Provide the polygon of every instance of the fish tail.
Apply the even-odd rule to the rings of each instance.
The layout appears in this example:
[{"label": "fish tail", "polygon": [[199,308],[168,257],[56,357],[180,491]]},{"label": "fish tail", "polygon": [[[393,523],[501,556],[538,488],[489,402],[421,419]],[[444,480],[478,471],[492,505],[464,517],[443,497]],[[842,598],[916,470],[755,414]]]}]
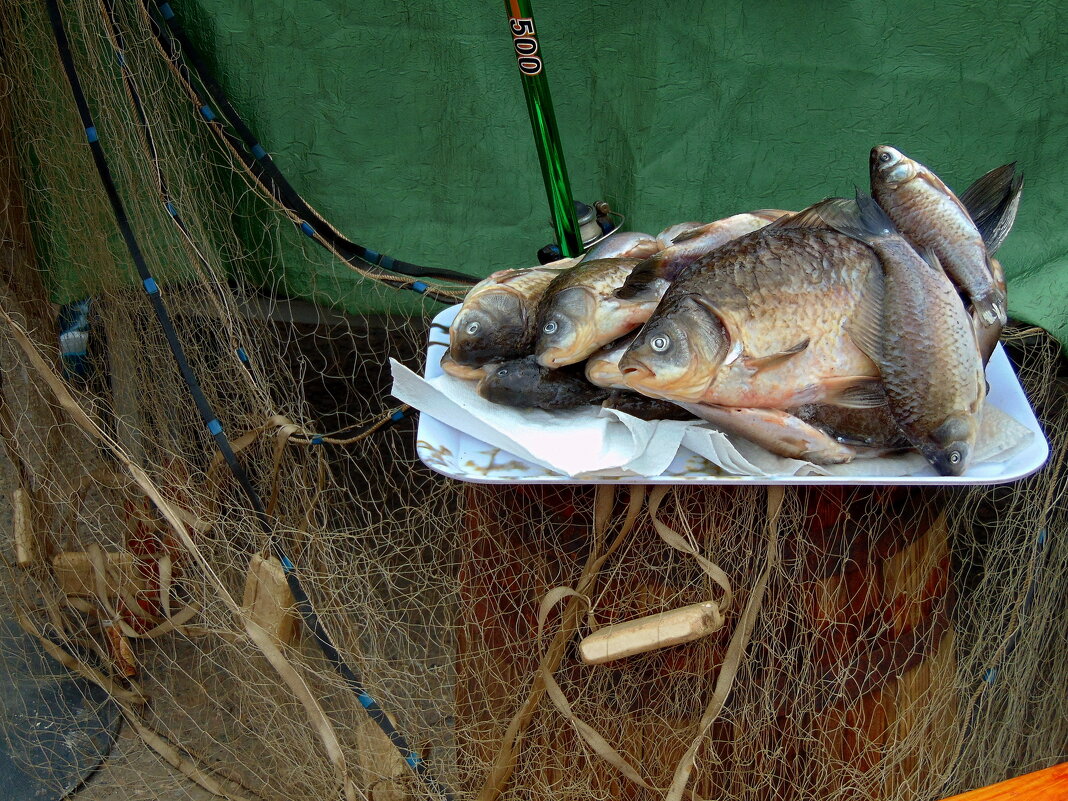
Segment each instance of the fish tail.
[{"label": "fish tail", "polygon": [[1000,246],[1013,226],[1020,202],[1023,184],[1023,175],[1017,172],[1015,161],[990,171],[975,181],[960,195],[959,200],[968,212],[980,233],[988,253],[992,255]]}]

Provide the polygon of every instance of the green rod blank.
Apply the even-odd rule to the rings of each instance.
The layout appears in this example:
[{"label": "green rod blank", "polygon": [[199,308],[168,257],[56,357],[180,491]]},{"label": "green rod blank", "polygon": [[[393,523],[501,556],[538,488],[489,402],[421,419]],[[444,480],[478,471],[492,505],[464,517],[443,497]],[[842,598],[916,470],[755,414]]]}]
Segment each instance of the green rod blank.
[{"label": "green rod blank", "polygon": [[505,0],[513,42],[546,190],[553,224],[562,253],[566,258],[581,255],[584,251],[554,112],[549,88],[529,0]]}]

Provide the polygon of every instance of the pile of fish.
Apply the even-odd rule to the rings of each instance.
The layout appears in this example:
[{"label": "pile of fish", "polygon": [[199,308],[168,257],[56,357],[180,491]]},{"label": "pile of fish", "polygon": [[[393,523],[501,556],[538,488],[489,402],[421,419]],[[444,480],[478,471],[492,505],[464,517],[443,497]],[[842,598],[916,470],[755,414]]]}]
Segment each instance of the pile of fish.
[{"label": "pile of fish", "polygon": [[800,212],[764,209],[711,222],[674,225],[657,236],[616,233],[583,257],[534,268],[496,272],[470,290],[450,329],[450,347],[441,365],[451,375],[478,381],[478,394],[494,402],[525,408],[564,409],[597,402],[647,419],[697,417],[732,435],[742,436],[778,454],[829,465],[915,447],[941,475],[960,475],[967,469],[987,388],[984,368],[1005,323],[1006,291],[1001,265],[992,257],[1013,225],[1023,183],[1012,164],[990,171],[958,197],[929,169],[889,146],[876,146],[870,154],[870,194],[824,200]]}]

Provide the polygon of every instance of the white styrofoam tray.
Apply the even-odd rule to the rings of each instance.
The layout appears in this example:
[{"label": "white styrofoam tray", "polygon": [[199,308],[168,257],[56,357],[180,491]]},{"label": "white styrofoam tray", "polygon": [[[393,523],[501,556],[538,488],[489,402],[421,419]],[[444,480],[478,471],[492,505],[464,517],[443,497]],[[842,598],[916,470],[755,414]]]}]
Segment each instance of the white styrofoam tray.
[{"label": "white styrofoam tray", "polygon": [[[1006,483],[1024,478],[1042,467],[1049,455],[1049,446],[1003,347],[999,344],[988,363],[987,374],[990,389],[987,400],[1034,433],[1028,445],[1003,462],[987,462],[974,465],[961,477],[939,476],[929,465],[909,475],[897,476],[878,475],[761,477],[729,475],[711,471],[712,464],[683,448],[667,470],[656,476],[630,476],[578,479],[555,473],[492,446],[445,424],[424,413],[420,413],[417,434],[417,453],[425,465],[442,474],[460,480],[481,483],[560,483],[583,484],[616,483],[675,484],[903,485],[969,485]],[[430,380],[442,374],[440,361],[448,344],[447,330],[459,309],[457,305],[441,311],[434,319],[430,332],[424,377]]]}]

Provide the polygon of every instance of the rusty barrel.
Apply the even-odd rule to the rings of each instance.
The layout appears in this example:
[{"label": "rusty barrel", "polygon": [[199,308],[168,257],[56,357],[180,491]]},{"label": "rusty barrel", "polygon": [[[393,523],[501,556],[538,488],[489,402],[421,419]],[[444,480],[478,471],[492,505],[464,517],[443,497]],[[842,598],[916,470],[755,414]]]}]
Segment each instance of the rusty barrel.
[{"label": "rusty barrel", "polygon": [[[565,619],[563,602],[548,617],[540,645],[537,640],[538,603],[554,587],[575,585],[592,545],[594,488],[569,485],[472,486],[468,489],[460,575],[461,608],[456,729],[463,789],[479,797],[659,799],[696,734],[740,613],[767,558],[759,489],[691,487],[674,490],[659,518],[725,570],[736,594],[721,630],[698,641],[601,665],[583,665],[574,643],[591,629],[708,600],[718,591],[691,558],[664,545],[644,512],[622,546],[608,558],[588,589],[590,608],[583,604],[553,673],[575,716],[593,729],[639,774],[646,788],[631,780],[580,737],[566,713],[542,694],[516,731],[517,714],[535,693],[538,662]],[[700,797],[780,801],[791,799],[886,799],[911,797],[936,780],[948,755],[956,717],[955,664],[951,621],[954,596],[943,496],[926,488],[795,488],[780,531],[780,557],[764,593],[757,622],[726,704],[699,747],[689,788]],[[619,487],[612,517],[624,516],[628,489]],[[513,745],[503,761],[502,742]]]}]

